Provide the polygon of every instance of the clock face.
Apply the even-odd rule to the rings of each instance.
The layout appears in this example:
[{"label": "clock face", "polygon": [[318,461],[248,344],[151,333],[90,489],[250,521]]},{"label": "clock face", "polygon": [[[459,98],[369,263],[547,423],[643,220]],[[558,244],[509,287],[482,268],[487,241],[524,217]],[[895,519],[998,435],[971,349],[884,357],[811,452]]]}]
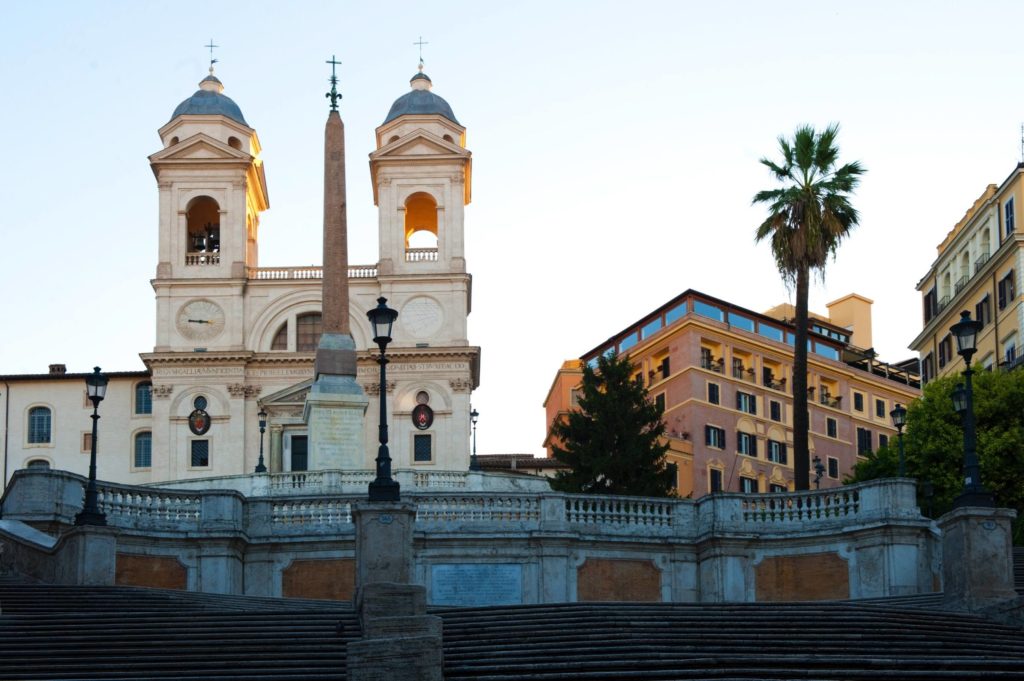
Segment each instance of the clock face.
[{"label": "clock face", "polygon": [[430,298],[420,296],[411,299],[404,305],[398,318],[399,322],[410,337],[417,339],[424,339],[432,337],[441,329],[443,316],[441,308],[437,302]]},{"label": "clock face", "polygon": [[194,300],[187,303],[180,308],[176,320],[176,326],[180,334],[187,339],[196,340],[207,340],[217,337],[223,330],[225,322],[225,315],[222,309],[214,302],[207,300]]}]

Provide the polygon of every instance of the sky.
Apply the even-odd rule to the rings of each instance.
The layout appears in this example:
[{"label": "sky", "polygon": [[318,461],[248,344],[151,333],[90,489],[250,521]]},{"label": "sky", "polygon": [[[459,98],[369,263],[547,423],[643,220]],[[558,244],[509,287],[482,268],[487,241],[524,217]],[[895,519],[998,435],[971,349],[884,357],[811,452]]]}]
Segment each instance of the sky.
[{"label": "sky", "polygon": [[4,2],[0,33],[0,151],[0,292],[0,374],[45,373],[48,363],[66,363],[69,371],[143,369],[138,353],[152,350],[155,333],[153,278],[157,260],[157,188],[146,157],[161,149],[157,131],[206,74],[210,38],[218,45],[216,73],[261,139],[271,207],[260,220],[260,266],[321,264],[322,150],[329,57],[337,55],[346,130],[350,264],[377,262],[377,212],[372,200],[367,157],[374,147],[374,131],[416,71],[420,35],[426,72],[467,130],[467,146],[473,153],[473,200],[466,210],[466,256],[474,284],[469,340],[482,348],[481,387],[474,392],[480,453],[541,453],[546,427],[542,405],[556,370],[689,287],[759,312],[793,298],[778,276],[767,244],[753,245],[753,233],[766,214],[750,202],[756,192],[776,185],[758,159],[777,156],[777,138],[804,124],[840,123],[841,159],[861,161],[868,170],[853,200],[862,220],[810,293],[812,312],[853,291],[873,300],[874,347],[885,362],[914,356],[906,347],[921,328],[919,281],[937,256],[935,248],[989,183],[1001,183],[1020,161],[1024,97],[1019,55],[1024,2],[598,2],[362,2],[298,0],[294,2],[59,2]]}]

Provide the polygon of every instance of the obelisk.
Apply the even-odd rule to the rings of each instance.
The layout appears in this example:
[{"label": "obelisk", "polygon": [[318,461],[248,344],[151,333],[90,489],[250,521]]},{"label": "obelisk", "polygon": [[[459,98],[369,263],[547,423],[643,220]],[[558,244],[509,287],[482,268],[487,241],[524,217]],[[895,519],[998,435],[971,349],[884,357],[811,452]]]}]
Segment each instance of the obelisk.
[{"label": "obelisk", "polygon": [[344,127],[338,109],[337,79],[334,70],[337,63],[332,56],[331,92],[327,93],[331,106],[325,129],[322,310],[322,333],[315,356],[314,380],[304,406],[304,419],[308,425],[309,447],[309,468],[313,470],[334,469],[361,469],[369,467],[364,438],[364,417],[369,399],[356,381],[356,350],[350,327],[349,312]]}]

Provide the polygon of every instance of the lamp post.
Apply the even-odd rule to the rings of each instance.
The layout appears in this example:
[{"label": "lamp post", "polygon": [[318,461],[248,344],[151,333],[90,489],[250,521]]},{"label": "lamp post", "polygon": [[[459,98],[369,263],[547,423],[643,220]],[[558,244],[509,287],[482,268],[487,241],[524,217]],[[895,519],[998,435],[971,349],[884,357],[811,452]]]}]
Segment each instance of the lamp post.
[{"label": "lamp post", "polygon": [[890,413],[893,424],[897,429],[898,433],[898,444],[899,464],[898,473],[899,477],[905,477],[905,456],[903,436],[903,429],[906,423],[907,409],[901,405],[897,403]]},{"label": "lamp post", "polygon": [[267,473],[267,468],[264,463],[264,435],[267,423],[267,414],[262,407],[258,413],[258,423],[260,435],[259,454],[258,464],[255,469],[255,473]]},{"label": "lamp post", "polygon": [[106,525],[106,516],[98,507],[98,494],[96,484],[96,461],[98,434],[98,405],[104,399],[109,379],[101,373],[100,367],[94,367],[94,372],[86,377],[87,397],[93,403],[91,447],[89,474],[83,510],[75,516],[74,525],[79,526],[87,525],[100,526]]},{"label": "lamp post", "polygon": [[479,471],[480,468],[476,452],[476,428],[479,415],[478,411],[475,408],[471,410],[470,415],[472,427],[472,448],[470,464],[470,471]]},{"label": "lamp post", "polygon": [[815,455],[813,459],[815,474],[815,483],[816,489],[820,489],[820,482],[823,476],[824,476],[825,468],[819,456]]},{"label": "lamp post", "polygon": [[962,416],[964,433],[964,490],[953,502],[954,509],[969,506],[988,507],[995,507],[995,499],[984,487],[981,479],[976,447],[975,416],[973,406],[973,396],[971,359],[976,351],[977,334],[983,326],[980,322],[972,320],[968,311],[962,311],[960,320],[949,329],[956,339],[959,354],[964,360],[966,368],[964,372],[966,387],[962,384],[958,385],[953,394],[954,409]]},{"label": "lamp post", "polygon": [[378,362],[380,366],[379,435],[379,446],[376,461],[376,479],[369,484],[369,500],[377,502],[386,501],[400,501],[400,484],[391,478],[391,461],[388,448],[388,432],[386,408],[386,365],[388,361],[385,356],[386,346],[392,341],[391,334],[392,326],[398,315],[397,311],[386,306],[386,297],[378,297],[378,307],[366,312],[374,332],[373,340],[381,350]]}]

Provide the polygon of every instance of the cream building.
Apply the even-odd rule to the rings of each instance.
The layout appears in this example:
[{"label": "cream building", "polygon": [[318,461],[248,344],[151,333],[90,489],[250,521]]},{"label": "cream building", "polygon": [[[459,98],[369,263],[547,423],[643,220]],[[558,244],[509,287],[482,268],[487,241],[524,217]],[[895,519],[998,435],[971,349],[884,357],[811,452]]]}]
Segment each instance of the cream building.
[{"label": "cream building", "polygon": [[[308,434],[302,415],[321,327],[321,267],[259,267],[260,214],[270,206],[259,138],[212,72],[159,130],[161,148],[149,157],[159,193],[159,250],[154,280],[157,326],[153,351],[140,355],[149,371],[115,374],[101,409],[99,478],[128,484],[253,472],[259,455],[258,413],[262,407],[269,415],[264,449],[270,471],[304,470],[308,465]],[[465,131],[446,101],[432,92],[430,79],[420,71],[412,78],[410,91],[397,99],[376,132],[377,148],[369,157],[374,201],[379,208],[379,262],[349,267],[351,330],[359,352],[357,380],[372,400],[364,422],[367,469],[372,469],[377,443],[379,375],[366,313],[382,295],[399,314],[388,351],[388,397],[391,455],[396,469],[465,470],[468,466],[470,393],[479,383],[479,348],[470,345],[466,334],[471,291],[464,253],[464,207],[471,199],[471,154],[465,147]],[[5,478],[30,462],[83,473],[89,463],[85,441],[91,408],[84,399],[84,374],[68,374],[57,365],[49,375],[0,376],[0,415],[3,419]],[[197,435],[188,420],[196,408],[209,413],[209,431]],[[428,426],[413,424],[412,411],[425,403],[433,417]]]},{"label": "cream building", "polygon": [[938,246],[936,259],[917,287],[922,294],[923,310],[923,329],[909,346],[920,354],[922,382],[963,370],[963,364],[949,330],[965,310],[984,325],[977,338],[977,353],[972,360],[989,369],[996,367],[1015,368],[1024,361],[1020,346],[1024,331],[1024,300],[1021,296],[1021,273],[1024,268],[1024,233],[1016,229],[1017,208],[1024,204],[1024,164],[1019,164],[1000,186],[990,184]]}]

